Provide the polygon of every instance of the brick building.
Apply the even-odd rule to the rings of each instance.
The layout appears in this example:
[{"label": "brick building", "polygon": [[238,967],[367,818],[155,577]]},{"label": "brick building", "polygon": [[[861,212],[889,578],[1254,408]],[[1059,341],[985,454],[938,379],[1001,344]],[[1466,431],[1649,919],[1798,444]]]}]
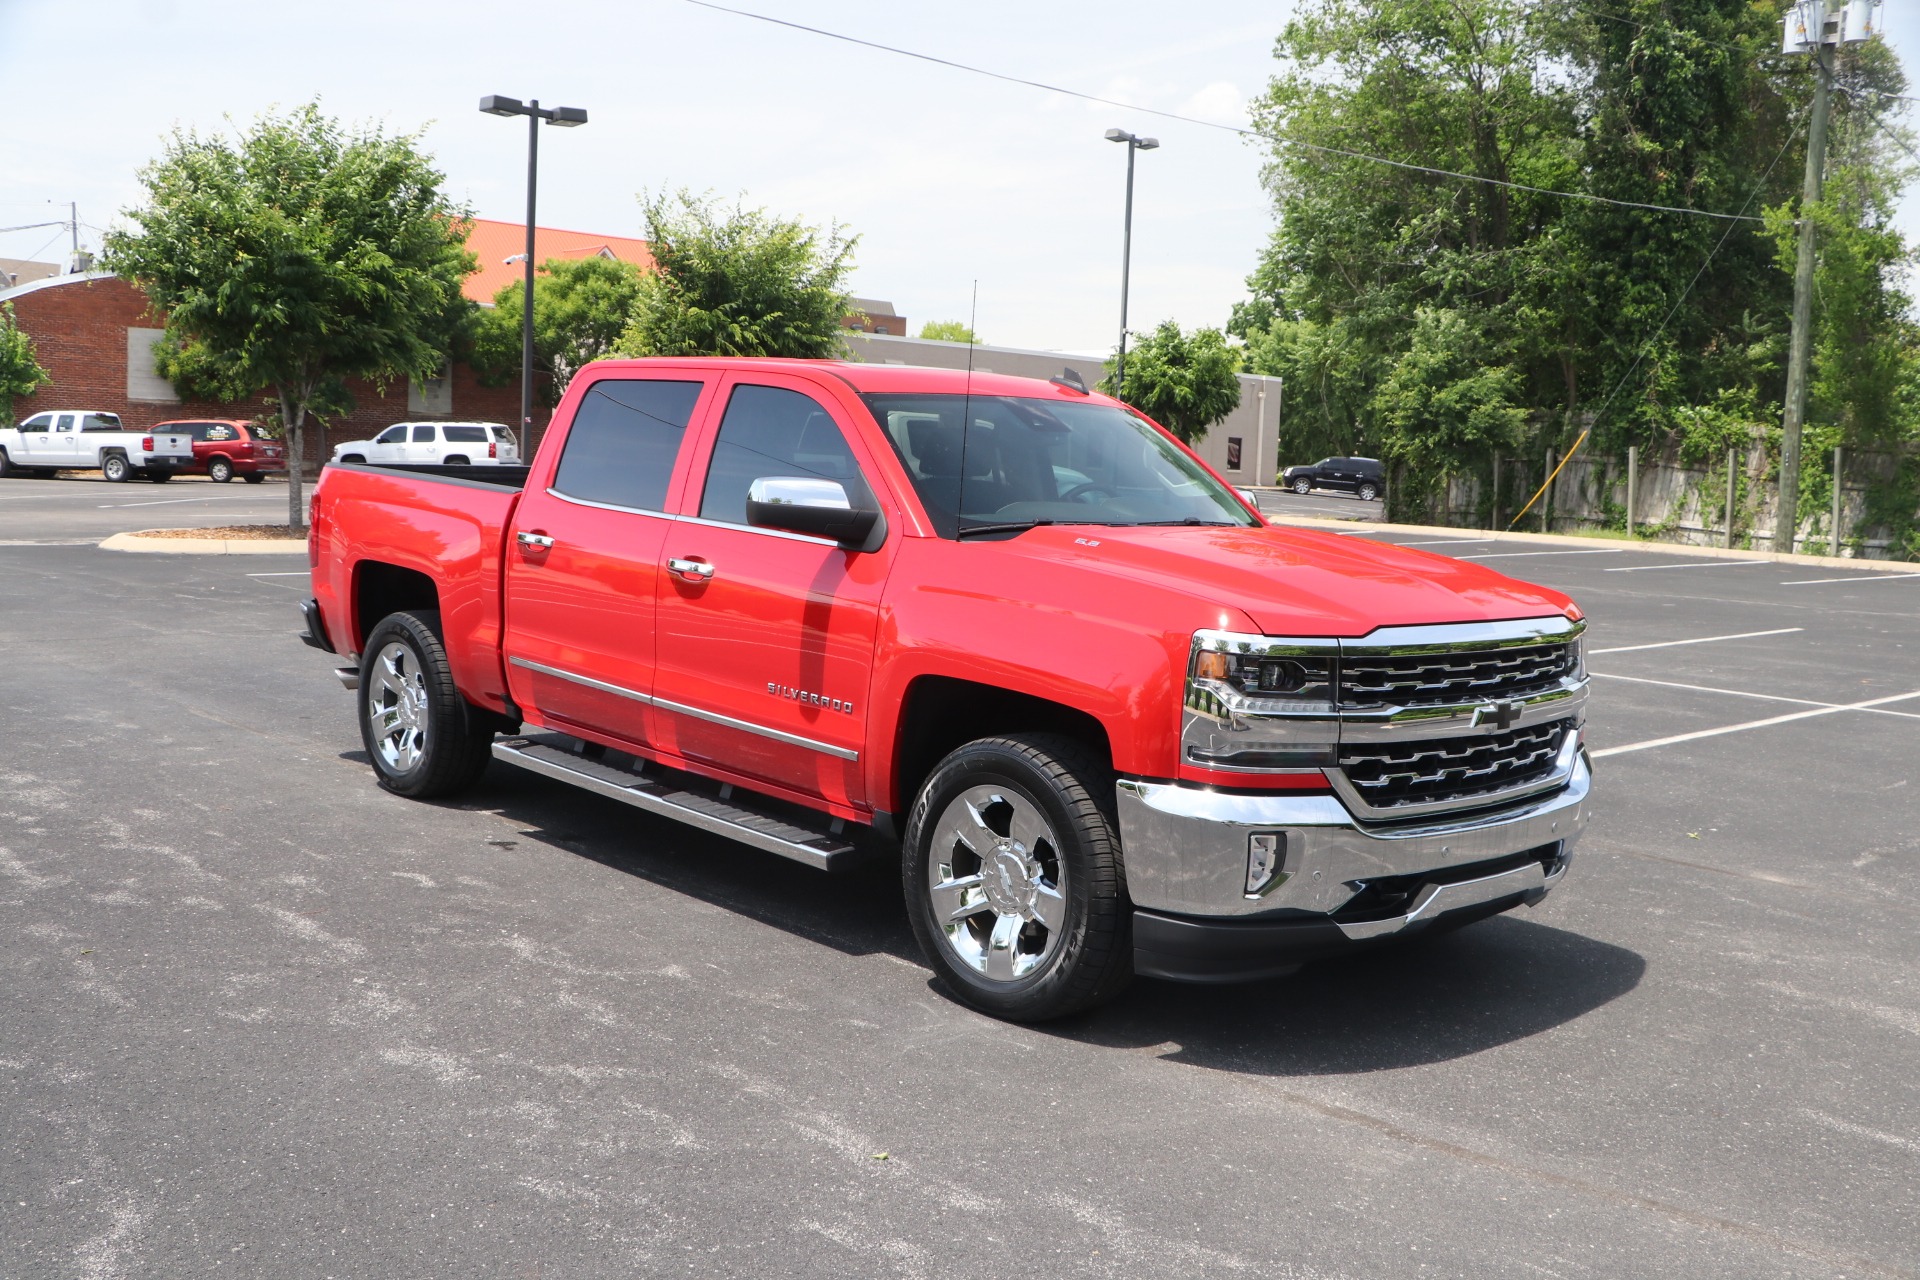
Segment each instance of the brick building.
[{"label": "brick building", "polygon": [[841,324],[848,329],[885,336],[908,336],[907,319],[896,313],[891,302],[875,299],[853,298],[855,313],[844,318]]},{"label": "brick building", "polygon": [[[266,396],[233,405],[181,400],[171,384],[153,372],[152,347],[163,331],[163,322],[138,288],[110,273],[87,273],[31,281],[0,292],[0,304],[12,303],[19,326],[32,337],[39,361],[52,377],[51,384],[13,404],[15,421],[49,409],[86,408],[116,412],[129,427],[138,428],[169,419],[203,417],[252,419],[275,409]],[[482,387],[471,368],[455,363],[445,378],[380,387],[358,379],[348,382],[355,406],[352,413],[324,424],[327,443],[368,436],[399,420],[440,418],[514,423],[519,415],[519,381],[500,387]],[[307,458],[316,463],[323,457],[320,434],[310,417],[305,439]],[[546,412],[535,403],[535,426],[544,426]]]}]

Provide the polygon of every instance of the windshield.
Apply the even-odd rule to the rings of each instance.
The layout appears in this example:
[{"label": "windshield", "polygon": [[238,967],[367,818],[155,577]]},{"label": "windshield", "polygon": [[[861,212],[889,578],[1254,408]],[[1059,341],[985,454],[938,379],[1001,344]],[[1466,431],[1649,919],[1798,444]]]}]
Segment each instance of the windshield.
[{"label": "windshield", "polygon": [[[999,396],[935,394],[871,394],[864,398],[891,442],[942,537],[1054,524],[1125,525],[1166,524],[1252,525],[1257,523],[1233,494],[1170,441],[1131,414],[1111,405]],[[970,411],[971,423],[963,441],[960,427],[963,411]]]}]

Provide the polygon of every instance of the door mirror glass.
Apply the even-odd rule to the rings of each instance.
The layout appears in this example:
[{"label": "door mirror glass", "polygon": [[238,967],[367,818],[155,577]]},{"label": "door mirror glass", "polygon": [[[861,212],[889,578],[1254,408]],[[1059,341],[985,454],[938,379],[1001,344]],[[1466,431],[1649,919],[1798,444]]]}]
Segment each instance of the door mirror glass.
[{"label": "door mirror glass", "polygon": [[833,539],[843,544],[864,544],[878,522],[879,512],[873,508],[856,508],[840,481],[809,477],[762,477],[751,482],[747,497],[747,516],[749,525]]}]

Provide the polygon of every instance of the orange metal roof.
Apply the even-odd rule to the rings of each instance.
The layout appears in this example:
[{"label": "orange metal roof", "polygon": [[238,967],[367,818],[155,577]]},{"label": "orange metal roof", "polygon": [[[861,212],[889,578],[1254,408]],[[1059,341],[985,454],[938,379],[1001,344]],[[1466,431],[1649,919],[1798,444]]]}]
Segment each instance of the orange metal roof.
[{"label": "orange metal roof", "polygon": [[[479,267],[462,285],[465,296],[477,302],[490,303],[501,287],[523,279],[523,266],[517,261],[509,265],[503,260],[524,251],[525,235],[524,224],[474,219],[466,245],[479,259]],[[599,255],[650,267],[654,260],[644,240],[535,226],[535,267],[551,258],[581,258]]]}]

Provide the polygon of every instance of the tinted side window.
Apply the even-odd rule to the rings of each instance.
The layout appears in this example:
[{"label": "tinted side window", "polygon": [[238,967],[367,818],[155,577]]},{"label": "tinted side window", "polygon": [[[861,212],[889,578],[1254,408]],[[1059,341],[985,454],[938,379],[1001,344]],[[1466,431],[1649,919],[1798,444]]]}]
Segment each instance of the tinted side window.
[{"label": "tinted side window", "polygon": [[405,442],[407,430],[406,426],[395,426],[380,434],[376,439],[375,443],[391,444]]},{"label": "tinted side window", "polygon": [[448,426],[443,429],[448,443],[488,443],[487,428],[474,426]]},{"label": "tinted side window", "polygon": [[589,386],[570,427],[553,485],[556,491],[578,499],[652,511],[662,510],[673,467],[703,384],[696,381],[602,379]]},{"label": "tinted side window", "polygon": [[412,428],[412,443],[435,443],[435,428],[430,425],[417,425]]},{"label": "tinted side window", "polygon": [[808,395],[779,388],[743,385],[733,391],[714,446],[700,509],[701,518],[745,525],[748,489],[755,479],[778,476],[820,477],[841,482],[856,507],[870,501],[851,452],[839,428],[827,411]]},{"label": "tinted side window", "polygon": [[196,424],[195,435],[196,440],[215,441],[226,441],[236,439],[239,434],[235,428],[226,423]]},{"label": "tinted side window", "polygon": [[54,414],[48,413],[35,415],[20,424],[20,430],[29,431],[49,431],[52,427]]}]

